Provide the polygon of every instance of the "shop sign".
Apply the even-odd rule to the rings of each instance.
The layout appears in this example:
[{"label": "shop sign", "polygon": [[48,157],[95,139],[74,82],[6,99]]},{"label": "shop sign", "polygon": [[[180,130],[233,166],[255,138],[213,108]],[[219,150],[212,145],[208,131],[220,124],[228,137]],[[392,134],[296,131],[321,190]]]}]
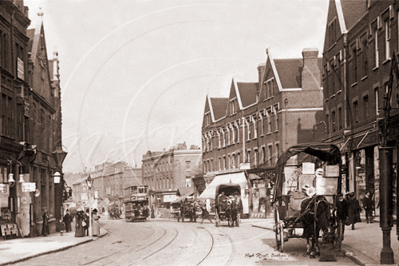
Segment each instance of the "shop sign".
[{"label": "shop sign", "polygon": [[25,182],[23,183],[22,184],[22,192],[35,192],[36,190],[36,183],[34,182]]},{"label": "shop sign", "polygon": [[5,184],[0,184],[0,193],[7,193],[8,189],[7,190],[7,185]]},{"label": "shop sign", "polygon": [[22,80],[24,80],[24,61],[22,59],[18,58],[17,59],[17,77]]}]

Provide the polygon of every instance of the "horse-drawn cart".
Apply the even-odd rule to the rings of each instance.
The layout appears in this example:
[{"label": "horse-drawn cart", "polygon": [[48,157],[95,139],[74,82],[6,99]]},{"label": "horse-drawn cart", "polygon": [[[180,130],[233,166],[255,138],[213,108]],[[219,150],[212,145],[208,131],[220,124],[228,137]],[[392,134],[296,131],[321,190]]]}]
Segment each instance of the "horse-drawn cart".
[{"label": "horse-drawn cart", "polygon": [[240,197],[241,193],[241,189],[239,184],[234,184],[231,183],[227,184],[221,184],[216,187],[215,198],[215,223],[217,228],[223,220],[227,220],[229,228],[235,226],[233,225],[239,226],[238,206],[236,202],[235,197],[236,196]]},{"label": "horse-drawn cart", "polygon": [[273,203],[275,208],[274,213],[275,224],[274,227],[277,249],[283,252],[284,246],[284,242],[291,238],[298,237],[306,237],[308,242],[307,251],[311,256],[315,254],[310,253],[309,239],[312,235],[312,247],[316,244],[316,253],[317,253],[319,233],[322,230],[323,243],[331,243],[340,247],[342,239],[342,225],[335,215],[337,195],[341,193],[341,157],[340,150],[335,145],[324,143],[306,143],[295,145],[289,148],[279,156],[276,166],[276,178],[274,188]]}]

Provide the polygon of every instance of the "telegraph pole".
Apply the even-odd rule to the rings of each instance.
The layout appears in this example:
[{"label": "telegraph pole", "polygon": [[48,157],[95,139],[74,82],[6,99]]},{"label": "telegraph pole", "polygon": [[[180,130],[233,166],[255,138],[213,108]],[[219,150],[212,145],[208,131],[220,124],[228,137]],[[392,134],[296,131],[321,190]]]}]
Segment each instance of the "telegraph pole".
[{"label": "telegraph pole", "polygon": [[379,152],[380,186],[379,188],[380,192],[380,225],[383,235],[383,247],[380,254],[380,264],[394,264],[394,254],[391,245],[391,240],[390,236],[392,224],[393,204],[393,192],[391,188],[393,175],[392,174],[393,157],[392,155],[393,147],[388,146],[388,133],[390,113],[391,108],[390,104],[393,82],[393,75],[395,74],[398,81],[398,70],[396,54],[393,52],[391,64],[390,79],[388,85],[388,90],[384,96],[384,104],[383,108],[384,112],[384,116],[382,120],[383,124],[380,126],[381,134],[381,144],[379,148]]}]

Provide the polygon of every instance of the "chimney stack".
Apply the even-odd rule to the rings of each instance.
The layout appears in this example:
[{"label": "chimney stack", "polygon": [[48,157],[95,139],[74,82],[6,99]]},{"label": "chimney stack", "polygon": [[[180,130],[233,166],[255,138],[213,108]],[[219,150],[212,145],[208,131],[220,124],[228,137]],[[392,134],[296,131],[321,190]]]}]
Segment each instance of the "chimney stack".
[{"label": "chimney stack", "polygon": [[302,81],[302,89],[305,90],[320,90],[320,70],[318,64],[318,52],[319,52],[317,48],[305,48],[302,52],[303,60]]}]

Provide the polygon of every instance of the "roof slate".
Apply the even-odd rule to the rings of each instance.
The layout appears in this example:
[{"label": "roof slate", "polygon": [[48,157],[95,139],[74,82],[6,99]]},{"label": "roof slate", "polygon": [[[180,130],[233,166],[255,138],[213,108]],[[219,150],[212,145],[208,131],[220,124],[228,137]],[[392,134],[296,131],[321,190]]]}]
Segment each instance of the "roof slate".
[{"label": "roof slate", "polygon": [[237,82],[238,91],[239,91],[241,99],[242,105],[244,107],[246,107],[256,102],[256,96],[258,83],[250,82]]},{"label": "roof slate", "polygon": [[282,88],[301,88],[301,84],[297,82],[300,80],[296,77],[300,76],[299,68],[303,66],[303,59],[274,59],[274,62],[281,82]]},{"label": "roof slate", "polygon": [[217,120],[225,116],[226,116],[226,112],[227,108],[228,98],[210,98],[212,106],[213,112],[214,112],[215,120]]},{"label": "roof slate", "polygon": [[364,1],[344,0],[340,0],[343,14],[346,26],[346,29],[350,30],[358,21],[360,19],[367,13],[367,9],[366,2]]}]

